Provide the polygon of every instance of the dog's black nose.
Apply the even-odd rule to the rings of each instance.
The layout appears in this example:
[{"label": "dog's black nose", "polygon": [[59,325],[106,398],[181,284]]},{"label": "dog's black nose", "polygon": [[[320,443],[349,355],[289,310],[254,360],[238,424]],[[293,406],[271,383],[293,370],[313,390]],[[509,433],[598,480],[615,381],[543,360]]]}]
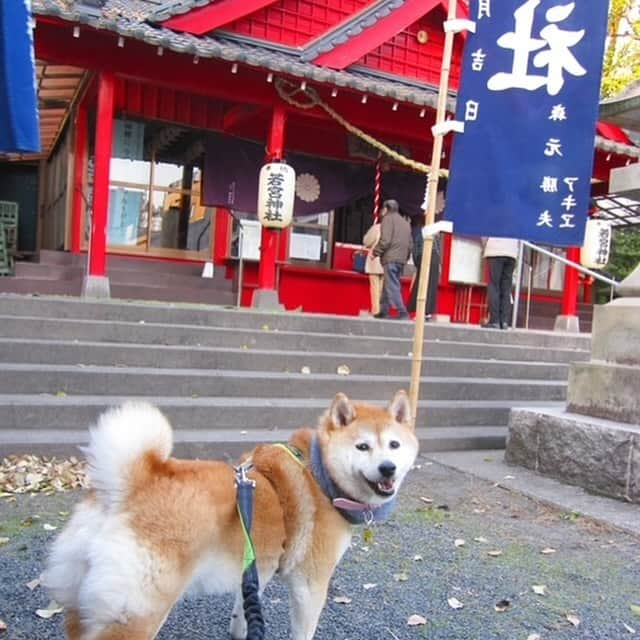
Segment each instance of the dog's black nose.
[{"label": "dog's black nose", "polygon": [[391,478],[394,474],[396,470],[396,466],[393,462],[389,461],[384,461],[379,465],[378,469],[381,475],[386,478]]}]

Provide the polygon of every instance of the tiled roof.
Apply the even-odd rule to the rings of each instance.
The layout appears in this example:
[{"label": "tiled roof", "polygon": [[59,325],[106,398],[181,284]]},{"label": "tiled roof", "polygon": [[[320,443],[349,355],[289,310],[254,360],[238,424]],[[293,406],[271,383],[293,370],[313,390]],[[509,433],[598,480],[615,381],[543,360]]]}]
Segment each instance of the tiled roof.
[{"label": "tiled roof", "polygon": [[324,36],[318,39],[304,50],[301,55],[301,61],[310,61],[344,43],[373,25],[381,19],[385,17],[404,4],[406,0],[379,0],[355,15],[350,19],[339,25]]},{"label": "tiled roof", "polygon": [[613,141],[598,135],[595,137],[595,147],[603,151],[620,155],[627,156],[631,158],[640,158],[640,147],[638,147]]},{"label": "tiled roof", "polygon": [[[268,71],[319,83],[348,89],[427,107],[435,108],[437,103],[437,87],[407,80],[397,79],[367,71],[362,68],[339,71],[302,61],[300,51],[282,46],[275,46],[226,33],[217,33],[202,37],[176,32],[158,25],[151,24],[148,20],[156,16],[159,7],[169,4],[150,0],[106,0],[101,9],[72,0],[33,0],[32,10],[37,15],[55,16],[68,21],[114,32],[126,38],[131,38],[180,53],[205,58],[212,58],[262,68]],[[200,0],[182,0],[181,5],[197,6],[204,3]],[[455,107],[454,98],[450,96],[447,108],[452,112]]]}]

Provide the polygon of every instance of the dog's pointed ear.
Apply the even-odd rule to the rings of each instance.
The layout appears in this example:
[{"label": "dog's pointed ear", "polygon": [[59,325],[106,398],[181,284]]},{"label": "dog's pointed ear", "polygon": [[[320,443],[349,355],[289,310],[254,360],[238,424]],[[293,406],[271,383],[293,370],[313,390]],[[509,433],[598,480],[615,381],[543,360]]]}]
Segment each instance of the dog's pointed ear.
[{"label": "dog's pointed ear", "polygon": [[412,425],[412,414],[408,396],[404,390],[399,390],[394,396],[389,405],[388,410],[392,417],[398,422],[402,424]]},{"label": "dog's pointed ear", "polygon": [[355,409],[347,396],[342,393],[338,393],[334,398],[329,413],[330,418],[335,427],[340,428],[344,427],[351,423],[356,417]]}]

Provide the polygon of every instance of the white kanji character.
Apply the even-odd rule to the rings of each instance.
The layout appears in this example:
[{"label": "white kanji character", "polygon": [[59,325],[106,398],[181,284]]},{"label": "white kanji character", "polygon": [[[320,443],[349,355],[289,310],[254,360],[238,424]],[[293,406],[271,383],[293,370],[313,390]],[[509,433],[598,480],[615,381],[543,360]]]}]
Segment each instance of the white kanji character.
[{"label": "white kanji character", "polygon": [[561,149],[561,143],[559,139],[555,138],[550,138],[546,143],[544,154],[550,157],[555,156],[553,155],[563,156]]},{"label": "white kanji character", "polygon": [[476,121],[478,116],[479,102],[472,100],[468,100],[465,104],[465,121]]},{"label": "white kanji character", "polygon": [[558,178],[550,176],[544,176],[540,187],[544,193],[553,193],[558,191]]},{"label": "white kanji character", "polygon": [[478,13],[478,20],[484,17],[491,17],[491,9],[490,0],[479,0]]},{"label": "white kanji character", "polygon": [[565,106],[561,104],[557,104],[552,107],[551,113],[548,119],[554,121],[562,121],[567,120],[566,110]]},{"label": "white kanji character", "polygon": [[567,186],[569,189],[570,193],[574,193],[574,187],[575,183],[580,179],[577,177],[566,177],[562,180]]},{"label": "white kanji character", "polygon": [[561,205],[568,211],[577,206],[577,202],[573,195],[570,194],[563,199]]},{"label": "white kanji character", "polygon": [[471,53],[472,62],[471,66],[473,71],[482,71],[484,67],[484,63],[487,55],[481,48]]},{"label": "white kanji character", "polygon": [[[587,71],[578,61],[569,49],[581,41],[585,34],[585,30],[573,31],[562,30],[555,24],[549,24],[541,30],[540,35],[548,44],[548,49],[538,52],[533,60],[534,66],[539,68],[548,67],[547,80],[547,90],[550,95],[558,95],[564,84],[563,70],[576,77],[585,75]],[[550,8],[546,13],[546,19],[551,23],[561,22],[569,17],[575,7],[575,2],[565,5],[560,5]]]},{"label": "white kanji character", "polygon": [[563,223],[558,227],[561,228],[575,228],[576,224],[572,222],[575,215],[566,213],[567,214],[561,214],[561,219],[562,217]]},{"label": "white kanji character", "polygon": [[552,217],[548,210],[546,210],[540,214],[536,226],[546,226],[553,229]]},{"label": "white kanji character", "polygon": [[[505,49],[512,49],[514,53],[512,69],[510,73],[500,72],[490,78],[487,85],[489,89],[497,91],[513,88],[519,88],[531,91],[536,90],[546,85],[549,95],[557,95],[564,84],[563,70],[575,76],[585,75],[586,71],[572,54],[570,48],[576,45],[584,36],[586,30],[574,31],[560,30],[556,24],[547,24],[540,32],[540,38],[532,37],[535,10],[542,0],[528,0],[514,12],[515,27],[514,31],[505,33],[498,39],[497,44]],[[550,8],[545,15],[547,22],[556,23],[564,20],[574,11],[575,1],[566,5],[560,5]],[[538,68],[547,67],[547,75],[529,75],[529,61],[531,53],[538,51],[533,60],[533,65]]]}]

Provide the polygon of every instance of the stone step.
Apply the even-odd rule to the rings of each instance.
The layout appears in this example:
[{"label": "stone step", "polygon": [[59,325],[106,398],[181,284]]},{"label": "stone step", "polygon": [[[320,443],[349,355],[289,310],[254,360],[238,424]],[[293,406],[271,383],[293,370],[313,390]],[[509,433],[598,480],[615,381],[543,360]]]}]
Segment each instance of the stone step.
[{"label": "stone step", "polygon": [[[188,458],[234,460],[259,443],[280,442],[287,441],[293,429],[280,429],[276,430],[260,429],[243,430],[231,429],[218,429],[213,431],[186,429],[174,430],[174,456]],[[88,429],[43,429],[29,430],[19,429],[3,430],[0,445],[0,458],[14,453],[20,454],[26,452],[37,455],[58,456],[79,455],[79,446],[88,444]],[[489,449],[503,449],[507,432],[507,427],[477,426],[475,427],[421,427],[416,430],[420,443],[422,453],[445,451]]]},{"label": "stone step", "polygon": [[[232,285],[231,281],[226,279],[222,268],[216,269],[213,278],[201,278],[202,265],[190,265],[189,271],[179,272],[168,271],[164,272],[154,269],[134,269],[118,266],[108,269],[108,275],[111,286],[120,285],[150,286],[163,287],[197,289],[201,288],[205,289],[218,288],[231,290]],[[44,264],[32,262],[16,262],[15,280],[74,280],[82,282],[85,272],[84,265]]]},{"label": "stone step", "polygon": [[[9,394],[44,394],[93,395],[98,388],[106,395],[156,396],[175,395],[186,397],[249,397],[266,398],[277,397],[285,389],[289,398],[330,397],[341,391],[350,396],[372,400],[387,396],[390,389],[409,388],[409,376],[313,374],[202,369],[170,369],[146,367],[122,367],[87,365],[24,365],[4,362],[0,373],[0,389]],[[549,400],[560,401],[566,399],[566,382],[491,378],[468,378],[462,381],[458,378],[438,376],[421,378],[422,400]]]},{"label": "stone step", "polygon": [[82,288],[82,281],[79,279],[70,279],[66,280],[56,279],[51,280],[43,279],[34,280],[11,277],[0,278],[0,294],[27,294],[20,297],[37,299],[40,295],[47,296],[68,296],[70,300],[72,296],[80,296]]},{"label": "stone step", "polygon": [[156,286],[140,284],[123,284],[114,282],[110,283],[110,295],[115,300],[140,300],[174,302],[178,296],[181,302],[217,305],[234,305],[236,301],[236,295],[232,292],[230,283],[228,287],[222,288],[201,285],[196,281],[197,286],[193,288],[175,285],[178,289],[167,288],[161,284]]},{"label": "stone step", "polygon": [[[42,317],[129,321],[162,324],[201,325],[211,327],[249,328],[276,331],[304,331],[308,333],[328,333],[348,335],[370,335],[413,339],[414,324],[410,322],[354,318],[320,314],[309,314],[289,312],[270,312],[245,309],[230,309],[201,305],[179,304],[155,304],[151,302],[133,302],[125,304],[115,300],[88,301],[76,298],[39,297],[0,295],[0,315],[35,316]],[[427,323],[425,329],[425,339],[473,342],[494,345],[510,345],[560,348],[590,351],[590,336],[561,333],[518,330],[506,331],[489,330],[467,325]]]},{"label": "stone step", "polygon": [[[6,338],[0,338],[0,353],[4,362],[31,364],[43,363],[75,365],[79,364],[130,367],[148,367],[214,369],[226,368],[249,371],[300,372],[303,367],[309,367],[311,373],[336,373],[339,366],[347,364],[352,374],[410,376],[412,358],[408,356],[384,356],[356,353],[304,352],[279,349],[264,350],[254,349],[249,350],[221,347],[190,347],[171,345],[139,344],[113,344],[90,341]],[[434,357],[430,342],[422,366],[422,376],[513,378],[567,381],[568,364],[555,363],[444,357]]]},{"label": "stone step", "polygon": [[[221,429],[288,429],[315,425],[319,415],[328,408],[328,398],[267,398],[245,397],[198,398],[161,396],[144,398],[162,409],[176,429],[200,429],[211,432]],[[101,412],[130,398],[130,396],[87,395],[79,396],[60,396],[37,394],[1,394],[0,399],[0,432],[19,430],[77,429],[93,423]],[[430,400],[419,402],[416,427],[432,426],[438,427],[507,426],[511,407],[561,407],[564,403],[519,401]],[[396,390],[390,387],[386,396]]]},{"label": "stone step", "polygon": [[[357,352],[385,355],[406,356],[412,351],[412,340],[408,337],[403,338],[373,335],[349,335],[330,333],[283,331],[273,331],[271,327],[257,330],[238,327],[203,326],[105,320],[85,320],[5,315],[0,315],[0,337],[9,338],[36,339],[46,336],[64,340],[100,341],[109,343],[158,344],[166,345],[175,344],[194,346],[229,347],[249,350],[256,349],[267,350],[283,349],[287,350],[348,353]],[[479,342],[448,341],[427,336],[428,341],[424,352],[437,357],[456,357],[489,358],[512,360],[533,360],[551,362],[568,362],[586,360],[589,354],[583,350],[524,346],[515,344],[495,345]],[[459,335],[469,338],[480,338],[482,333],[493,333],[488,330]]]},{"label": "stone step", "polygon": [[[170,273],[177,273],[196,275],[201,273],[204,260],[190,261],[182,261],[173,262],[151,258],[108,254],[107,259],[107,270],[118,268],[139,271]],[[75,255],[68,252],[58,251],[41,250],[39,254],[39,260],[34,264],[47,265],[80,266],[84,269],[86,265],[86,254],[79,254]]]}]

